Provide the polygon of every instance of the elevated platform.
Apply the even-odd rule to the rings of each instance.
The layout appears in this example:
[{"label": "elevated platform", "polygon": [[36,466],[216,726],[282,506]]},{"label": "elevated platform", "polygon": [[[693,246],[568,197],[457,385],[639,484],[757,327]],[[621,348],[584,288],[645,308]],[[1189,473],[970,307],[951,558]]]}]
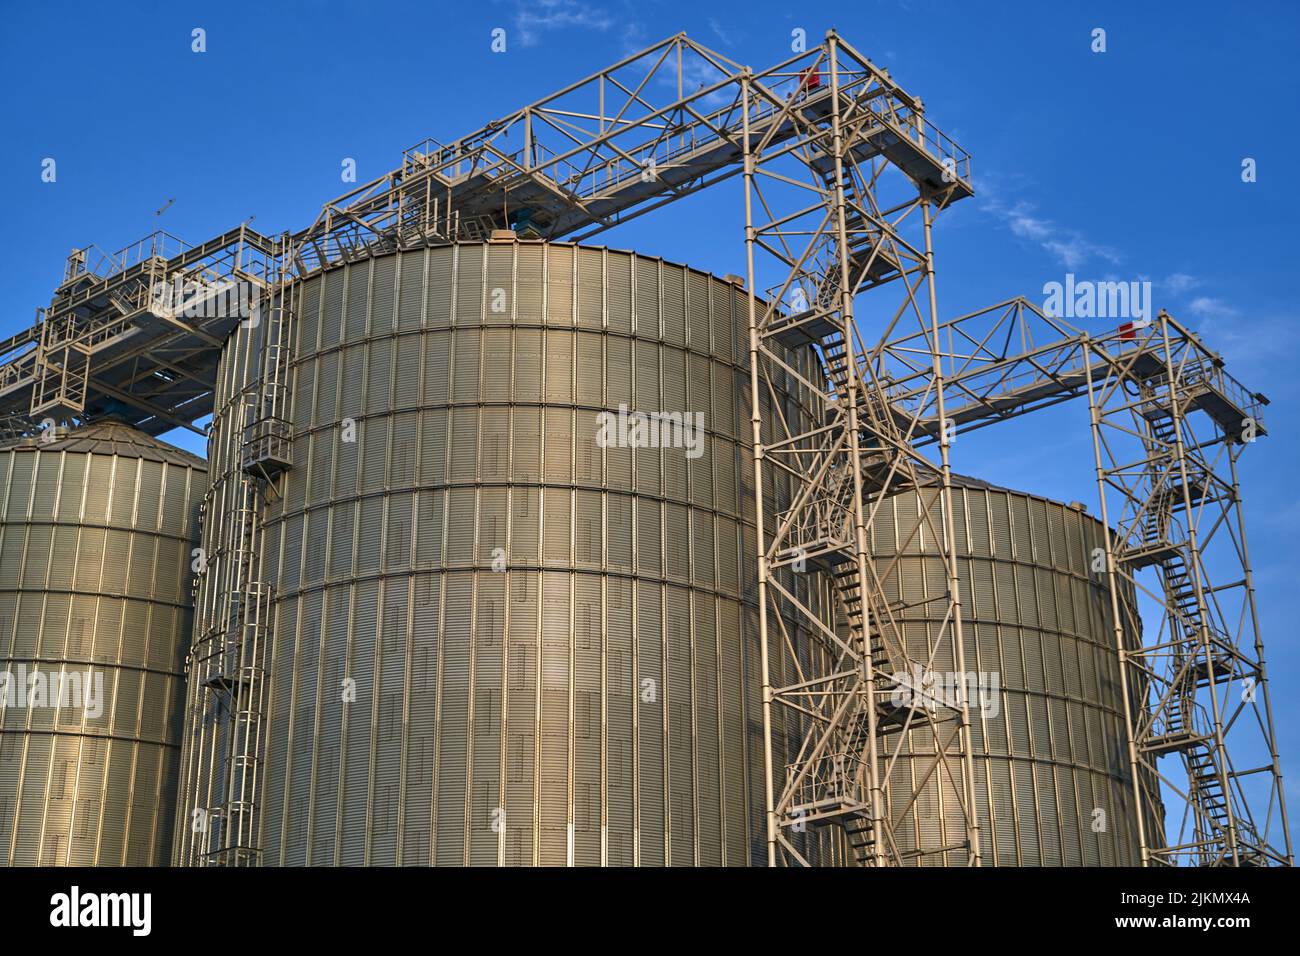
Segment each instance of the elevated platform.
[{"label": "elevated platform", "polygon": [[1133,569],[1140,569],[1163,563],[1177,557],[1183,553],[1184,544],[1165,541],[1159,541],[1146,544],[1140,548],[1127,551],[1119,555],[1119,560]]},{"label": "elevated platform", "polygon": [[277,419],[263,419],[248,427],[245,433],[245,441],[241,451],[241,468],[245,473],[273,480],[293,467],[292,448],[293,435],[290,423]]},{"label": "elevated platform", "polygon": [[1207,738],[1187,730],[1181,730],[1177,732],[1149,738],[1141,745],[1142,751],[1149,754],[1160,755],[1191,750],[1204,744]]},{"label": "elevated platform", "polygon": [[[405,151],[402,167],[330,204],[329,208],[359,224],[391,221],[395,196],[416,211],[436,204],[470,222],[487,221],[547,240],[578,233],[579,240],[639,213],[739,173],[745,148],[771,155],[784,153],[801,136],[817,149],[811,133],[828,129],[838,101],[851,164],[884,158],[925,190],[936,191],[947,204],[972,195],[969,155],[924,117],[921,104],[837,35],[834,83],[826,47],[811,49],[765,71],[748,70],[678,34],[446,145],[429,139]],[[692,93],[686,90],[676,72],[691,73]],[[677,87],[678,96],[663,98],[662,87]],[[746,84],[750,90],[748,118],[743,107]],[[817,171],[825,176],[830,159]]]},{"label": "elevated platform", "polygon": [[85,249],[73,253],[49,308],[38,311],[38,324],[0,343],[0,416],[29,422],[18,428],[29,432],[42,417],[99,419],[112,416],[152,435],[187,426],[210,412],[216,365],[226,337],[263,296],[276,247],[274,241],[242,225],[193,247],[160,233],[109,256],[100,254],[93,262]]}]

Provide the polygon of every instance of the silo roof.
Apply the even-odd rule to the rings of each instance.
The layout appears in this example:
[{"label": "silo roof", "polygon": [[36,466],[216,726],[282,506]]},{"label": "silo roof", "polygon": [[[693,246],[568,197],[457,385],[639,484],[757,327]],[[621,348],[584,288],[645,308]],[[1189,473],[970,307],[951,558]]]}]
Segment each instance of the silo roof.
[{"label": "silo roof", "polygon": [[0,446],[0,450],[25,451],[65,451],[93,454],[114,455],[207,470],[206,460],[160,440],[119,421],[106,420],[82,426],[47,440],[37,437],[21,438]]}]

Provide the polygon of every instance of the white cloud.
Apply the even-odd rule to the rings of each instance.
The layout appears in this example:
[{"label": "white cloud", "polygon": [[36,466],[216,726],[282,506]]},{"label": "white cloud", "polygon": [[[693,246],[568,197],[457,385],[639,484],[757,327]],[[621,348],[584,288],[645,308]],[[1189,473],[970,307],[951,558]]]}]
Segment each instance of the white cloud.
[{"label": "white cloud", "polygon": [[543,33],[553,30],[573,27],[605,32],[615,25],[615,19],[606,11],[597,6],[590,6],[578,0],[529,0],[517,4],[514,20],[515,27],[518,32],[520,45],[527,47],[537,45]]},{"label": "white cloud", "polygon": [[1042,243],[1043,247],[1055,255],[1066,268],[1073,270],[1094,259],[1102,259],[1112,264],[1119,264],[1121,258],[1114,250],[1091,242],[1078,233],[1071,232],[1064,236],[1051,238]]},{"label": "white cloud", "polygon": [[1234,318],[1238,315],[1238,310],[1219,298],[1210,296],[1199,296],[1187,304],[1187,311],[1194,317],[1205,320],[1214,320]]},{"label": "white cloud", "polygon": [[987,197],[987,185],[982,183],[980,188],[986,195],[982,208],[1003,221],[1015,236],[1038,244],[1068,269],[1075,270],[1094,260],[1102,260],[1114,264],[1121,263],[1121,256],[1113,249],[1091,241],[1077,230],[1062,226],[1052,220],[1038,216],[1033,204],[1020,200],[1009,206],[994,195]]},{"label": "white cloud", "polygon": [[1296,330],[1300,325],[1294,317],[1243,315],[1241,311],[1219,299],[1208,299],[1208,304],[1190,305],[1181,312],[1173,313],[1188,327],[1199,334],[1211,349],[1222,354],[1227,363],[1228,371],[1252,389],[1259,388],[1277,399],[1276,391],[1291,395],[1295,389],[1293,378],[1284,370],[1294,363],[1295,356],[1300,353],[1300,334]]},{"label": "white cloud", "polygon": [[730,32],[725,29],[718,19],[714,18],[710,18],[708,22],[710,28],[717,37],[721,40],[723,44],[730,46],[735,44],[740,38],[739,36]]},{"label": "white cloud", "polygon": [[1202,285],[1202,280],[1198,277],[1183,273],[1173,273],[1162,281],[1160,285],[1169,292],[1175,294],[1181,294]]},{"label": "white cloud", "polygon": [[1005,213],[1005,218],[1013,233],[1021,237],[1041,241],[1047,239],[1051,234],[1051,223],[1046,220],[1039,219],[1029,215],[1030,206],[1023,202],[1019,202]]},{"label": "white cloud", "polygon": [[642,24],[636,21],[628,20],[624,26],[621,38],[624,57],[639,52],[649,45],[647,41],[645,29]]}]

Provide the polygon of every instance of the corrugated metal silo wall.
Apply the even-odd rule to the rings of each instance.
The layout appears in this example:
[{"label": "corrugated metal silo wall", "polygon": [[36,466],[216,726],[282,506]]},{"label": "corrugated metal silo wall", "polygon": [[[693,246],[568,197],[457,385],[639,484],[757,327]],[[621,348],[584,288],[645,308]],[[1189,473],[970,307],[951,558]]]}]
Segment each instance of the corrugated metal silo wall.
[{"label": "corrugated metal silo wall", "polygon": [[[0,671],[12,675],[19,700],[0,703],[0,860],[9,865],[166,865],[171,848],[181,724],[184,655],[190,631],[189,554],[197,535],[197,506],[207,479],[201,469],[129,456],[40,449],[40,445],[0,452]],[[58,708],[30,696],[39,685],[16,680],[23,672],[51,674],[80,675],[83,689],[102,681],[102,697],[69,695]]]},{"label": "corrugated metal silo wall", "polygon": [[[954,514],[959,555],[966,672],[983,676],[994,706],[972,706],[976,798],[984,864],[1106,866],[1139,864],[1117,655],[1105,576],[1091,571],[1094,551],[1104,546],[1101,523],[1077,510],[1045,499],[970,483],[954,489]],[[947,593],[943,561],[922,535],[907,539],[916,522],[918,500],[915,495],[898,495],[885,503],[870,546],[880,568],[902,553],[895,572],[884,579],[888,599],[914,603]],[[938,812],[957,803],[950,780],[937,774],[923,787],[917,809],[900,835],[900,849],[935,849],[964,841],[960,813]],[[926,730],[918,730],[889,779],[896,816],[929,764]],[[939,629],[933,617],[948,606],[945,601],[903,613],[911,657],[923,661]],[[950,655],[937,657],[933,671],[940,675],[955,671]],[[1160,833],[1159,821],[1147,820],[1147,833]],[[1130,585],[1122,597],[1131,606],[1135,598]],[[965,854],[947,854],[952,864]],[[935,527],[942,527],[935,503]]]},{"label": "corrugated metal silo wall", "polygon": [[[267,864],[742,865],[761,861],[763,747],[754,581],[747,321],[743,289],[680,266],[613,250],[524,242],[433,248],[364,260],[306,279],[295,291],[294,466],[268,515],[264,565],[277,590],[273,667],[262,807],[262,846]],[[700,413],[704,432],[699,458],[680,448],[599,446],[600,414],[620,409]],[[223,360],[218,404],[240,392],[257,334],[241,330]],[[219,764],[185,783],[191,806],[211,802],[221,785]],[[212,446],[214,476],[233,465],[230,428],[219,411]],[[814,606],[825,600],[821,582],[804,574],[787,584]],[[790,495],[784,480],[768,500],[769,511]],[[787,400],[790,421],[808,421],[806,411]],[[355,701],[342,702],[344,680],[355,681]],[[805,852],[821,860],[824,852],[809,834]],[[810,374],[812,355],[796,359]],[[180,862],[197,861],[180,845]]]}]

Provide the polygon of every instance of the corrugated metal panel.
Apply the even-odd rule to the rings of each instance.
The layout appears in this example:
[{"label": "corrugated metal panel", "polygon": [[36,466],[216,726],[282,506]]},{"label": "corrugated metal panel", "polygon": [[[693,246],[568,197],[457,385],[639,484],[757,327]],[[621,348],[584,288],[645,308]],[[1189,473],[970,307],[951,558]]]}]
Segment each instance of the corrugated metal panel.
[{"label": "corrugated metal panel", "polygon": [[[268,522],[277,610],[262,815],[267,863],[742,864],[764,860],[753,831],[761,765],[755,632],[739,596],[751,566],[738,552],[753,538],[751,507],[744,497],[748,428],[733,391],[748,375],[734,364],[736,335],[745,342],[744,300],[730,284],[654,260],[604,250],[522,243],[400,253],[305,280],[299,301],[321,303],[299,315],[299,456]],[[682,443],[600,444],[601,412],[617,414],[623,411],[670,412],[703,433],[674,433],[701,452],[689,461]],[[239,390],[246,346],[235,341],[222,364],[224,400]],[[213,470],[233,467],[235,430],[215,441]],[[356,422],[356,444],[340,440],[345,417]],[[356,701],[342,701],[343,678],[355,680]],[[192,793],[212,781],[186,781]]]},{"label": "corrugated metal panel", "polygon": [[164,865],[170,856],[180,744],[184,652],[190,632],[189,562],[198,503],[207,483],[201,460],[116,422],[83,427],[58,441],[0,451],[0,671],[9,676],[17,700],[5,707],[0,733],[0,862],[4,865]]},{"label": "corrugated metal panel", "polygon": [[[999,680],[998,712],[972,711],[978,815],[988,862],[1004,865],[1136,865],[1139,853],[1130,827],[1114,822],[1130,788],[1126,765],[1109,760],[1123,745],[1122,702],[1117,682],[1100,683],[1100,675],[1118,674],[1112,637],[1102,623],[1108,619],[1109,595],[1081,557],[1102,543],[1100,525],[1063,505],[1004,490],[963,487],[960,514],[969,530],[969,545],[958,564],[963,593],[967,668]],[[897,573],[883,580],[886,593],[914,599],[944,592],[943,565],[932,544],[921,550],[914,543],[904,549],[924,556],[899,560]],[[899,496],[882,512],[891,518],[875,527],[874,559],[883,566],[891,561],[918,512],[915,496]],[[959,817],[949,814],[946,837],[934,815],[939,794],[926,791],[919,800],[915,824],[905,836],[924,850],[961,838]],[[895,770],[893,786],[909,788],[930,760],[914,736],[911,751]],[[1096,807],[1104,808],[1111,822],[1105,832],[1094,833],[1091,824]],[[936,660],[938,671],[952,664]]]},{"label": "corrugated metal panel", "polygon": [[[298,441],[305,453],[271,512],[278,610],[264,825],[268,862],[684,864],[762,861],[757,670],[753,596],[747,378],[732,361],[746,337],[744,292],[680,267],[616,252],[526,244],[405,252],[306,280],[300,338],[296,375],[314,391],[297,399],[314,412]],[[1095,836],[1088,825],[1093,806],[1121,807],[1125,784],[1106,758],[1119,734],[1114,665],[1099,586],[1085,572],[1098,527],[1059,506],[1005,491],[970,487],[954,517],[970,556],[960,562],[970,661],[1002,678],[1001,711],[979,717],[981,818],[990,857],[1001,863],[1133,860],[1126,828]],[[601,416],[620,409],[702,415],[702,457],[688,459],[682,447],[600,447]],[[945,577],[934,540],[904,539],[881,521],[871,542],[878,559],[907,551],[885,593],[915,603],[943,593]],[[955,839],[952,782],[931,781],[903,845],[926,847]],[[22,548],[53,546],[26,536],[18,550],[0,540],[0,575],[22,575]],[[248,359],[238,342],[229,349],[221,380],[232,395]],[[909,648],[922,654],[938,629],[919,618],[905,625]],[[782,573],[782,581],[805,601],[823,600],[810,580]],[[783,477],[766,485],[769,510],[788,502],[793,485]],[[918,507],[904,497],[881,511],[907,527]],[[223,468],[234,462],[234,430],[215,440]],[[925,772],[907,757],[894,771],[909,786]],[[342,418],[356,420],[358,443],[340,441]],[[356,701],[341,700],[343,678],[355,680]],[[30,480],[15,471],[14,493],[29,494]],[[349,346],[341,353],[328,347],[344,327]]]}]

